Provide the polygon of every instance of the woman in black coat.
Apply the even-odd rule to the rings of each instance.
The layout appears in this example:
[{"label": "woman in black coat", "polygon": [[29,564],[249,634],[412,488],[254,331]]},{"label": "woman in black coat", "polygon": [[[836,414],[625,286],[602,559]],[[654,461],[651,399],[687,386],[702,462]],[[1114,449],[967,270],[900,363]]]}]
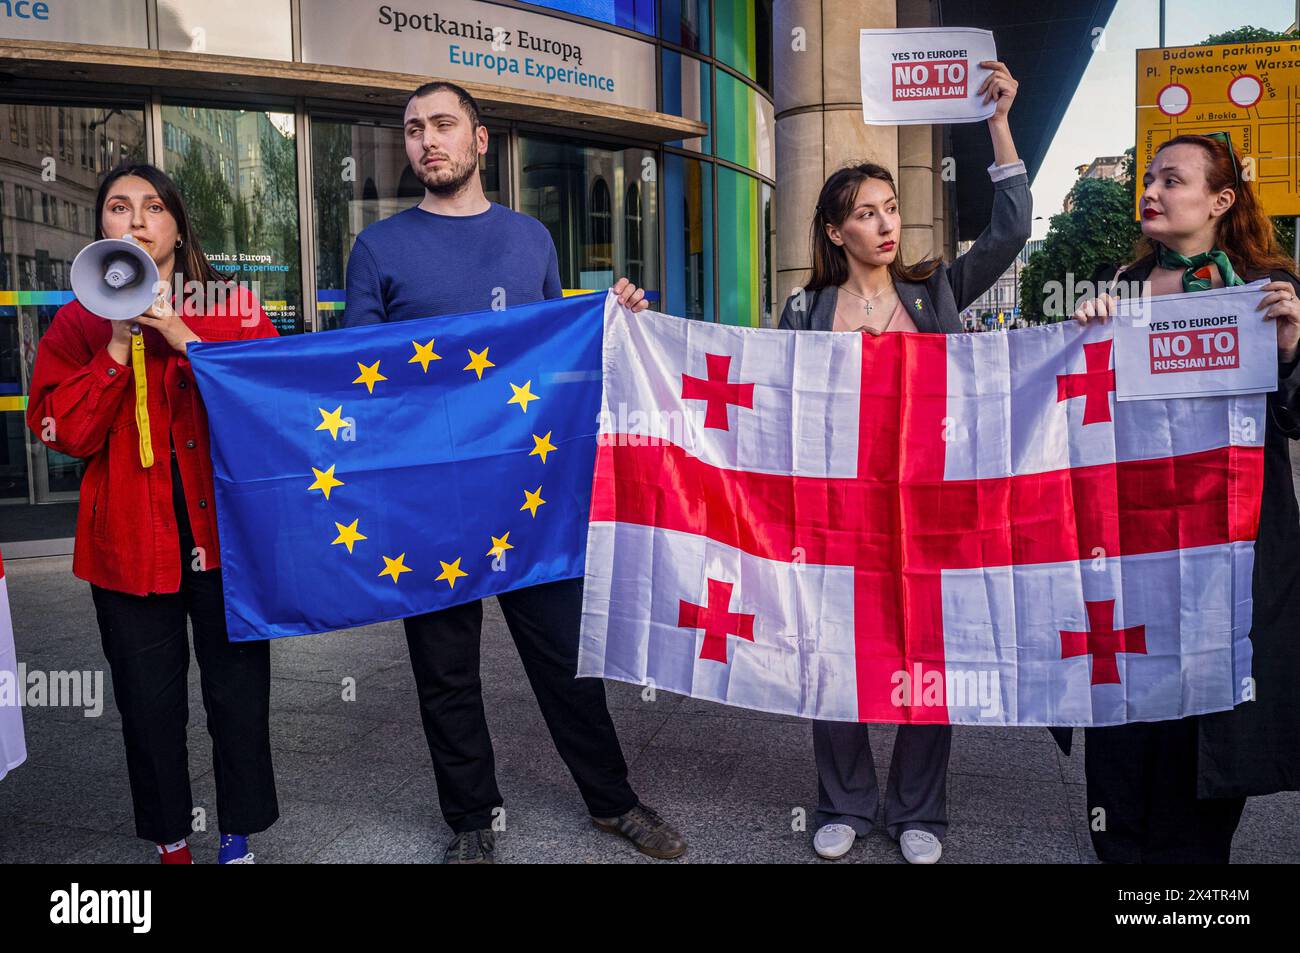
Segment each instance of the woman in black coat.
[{"label": "woman in black coat", "polygon": [[[1287,443],[1300,437],[1300,283],[1274,242],[1271,227],[1225,135],[1191,136],[1173,138],[1158,150],[1144,178],[1141,201],[1144,254],[1115,276],[1124,281],[1149,282],[1152,296],[1203,290],[1268,278],[1261,317],[1276,324],[1280,385],[1268,398],[1264,439],[1264,473],[1259,528],[1254,557],[1252,647],[1253,698],[1228,711],[1170,721],[1087,729],[1085,761],[1090,829],[1094,848],[1102,861],[1128,863],[1226,863],[1247,796],[1300,789],[1300,520]],[[1105,295],[1082,305],[1074,316],[1080,322],[1110,317],[1115,300]]]}]

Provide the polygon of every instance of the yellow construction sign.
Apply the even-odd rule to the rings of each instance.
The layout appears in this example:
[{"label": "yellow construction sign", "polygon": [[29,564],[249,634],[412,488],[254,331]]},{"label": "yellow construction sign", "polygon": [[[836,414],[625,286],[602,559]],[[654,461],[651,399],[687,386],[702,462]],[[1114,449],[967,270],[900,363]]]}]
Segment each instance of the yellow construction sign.
[{"label": "yellow construction sign", "polygon": [[1227,132],[1237,153],[1243,157],[1243,174],[1251,177],[1266,214],[1273,216],[1300,216],[1300,43],[1296,39],[1236,44],[1145,49],[1137,50],[1136,168],[1139,184],[1159,145],[1176,135]]}]

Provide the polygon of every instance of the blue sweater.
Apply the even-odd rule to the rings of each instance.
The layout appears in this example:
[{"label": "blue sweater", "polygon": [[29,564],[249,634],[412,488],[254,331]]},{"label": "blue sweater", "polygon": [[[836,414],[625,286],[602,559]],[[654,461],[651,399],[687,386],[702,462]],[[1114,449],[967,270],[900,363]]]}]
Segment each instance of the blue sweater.
[{"label": "blue sweater", "polygon": [[444,216],[413,207],[365,228],[356,240],[347,267],[345,327],[514,306],[558,297],[562,295],[555,245],[546,227],[536,220],[493,202],[487,211],[473,216]]}]

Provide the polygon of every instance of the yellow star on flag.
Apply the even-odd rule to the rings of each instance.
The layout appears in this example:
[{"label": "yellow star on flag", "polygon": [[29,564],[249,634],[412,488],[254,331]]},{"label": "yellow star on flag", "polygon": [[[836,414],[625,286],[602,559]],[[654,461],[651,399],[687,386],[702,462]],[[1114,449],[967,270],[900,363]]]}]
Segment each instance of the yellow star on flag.
[{"label": "yellow star on flag", "polygon": [[357,361],[357,365],[361,373],[352,383],[364,383],[367,387],[369,393],[373,394],[373,391],[375,383],[389,379],[378,371],[380,361],[377,360],[373,365],[367,366]]},{"label": "yellow star on flag", "polygon": [[523,387],[519,387],[511,383],[510,386],[514,392],[514,396],[508,401],[508,404],[517,404],[521,406],[521,410],[526,414],[529,402],[534,400],[541,399],[536,395],[532,394],[530,389],[532,380],[528,380]]},{"label": "yellow star on flag", "polygon": [[342,418],[341,413],[342,410],[341,405],[331,412],[327,412],[322,408],[317,408],[322,417],[322,423],[314,429],[317,431],[328,430],[334,440],[337,440],[339,429],[347,426],[347,422]]},{"label": "yellow star on flag", "polygon": [[505,551],[511,549],[516,548],[507,541],[510,534],[508,530],[501,538],[491,536],[492,543],[492,547],[485,555],[495,557],[504,555]]},{"label": "yellow star on flag", "polygon": [[404,565],[405,553],[401,553],[395,560],[383,555],[385,567],[378,575],[382,577],[387,575],[391,577],[396,584],[401,573],[414,571]]},{"label": "yellow star on flag", "polygon": [[309,491],[318,489],[322,491],[326,500],[329,500],[331,491],[334,487],[345,485],[342,481],[335,478],[334,473],[336,465],[332,465],[329,469],[324,471],[311,467],[316,478],[315,482],[309,487]]},{"label": "yellow star on flag", "polygon": [[532,435],[536,445],[529,455],[537,455],[541,457],[543,464],[546,463],[547,454],[557,449],[550,441],[553,432],[549,432],[545,435],[539,438],[536,434]]},{"label": "yellow star on flag", "polygon": [[346,526],[337,522],[335,524],[339,534],[337,538],[332,541],[332,545],[337,544],[345,544],[350,555],[353,551],[353,547],[356,542],[369,538],[359,533],[358,529],[359,517],[350,524]]},{"label": "yellow star on flag", "polygon": [[494,363],[488,360],[487,356],[489,348],[485,347],[481,352],[474,352],[472,349],[468,350],[470,357],[470,363],[465,366],[462,370],[471,370],[475,371],[479,380],[482,379],[483,371],[487,368],[496,366]]},{"label": "yellow star on flag", "polygon": [[519,510],[528,510],[534,518],[538,507],[546,502],[541,496],[541,485],[534,491],[525,491],[526,500],[523,506]]},{"label": "yellow star on flag", "polygon": [[429,362],[436,360],[442,360],[441,356],[433,352],[434,341],[432,338],[427,344],[423,345],[413,341],[412,343],[415,349],[415,354],[407,363],[420,363],[423,369],[423,371],[427,373]]},{"label": "yellow star on flag", "polygon": [[449,587],[454,589],[456,579],[468,576],[468,573],[460,569],[461,558],[457,558],[453,563],[449,563],[439,560],[442,567],[443,571],[436,579],[436,581],[448,581]]}]

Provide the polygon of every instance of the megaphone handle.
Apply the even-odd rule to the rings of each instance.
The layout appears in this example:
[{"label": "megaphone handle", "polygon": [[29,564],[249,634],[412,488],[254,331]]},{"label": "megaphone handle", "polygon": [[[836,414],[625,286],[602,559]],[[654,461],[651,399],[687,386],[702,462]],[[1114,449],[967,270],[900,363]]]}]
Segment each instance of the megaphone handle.
[{"label": "megaphone handle", "polygon": [[135,396],[135,413],[139,439],[139,451],[142,468],[152,468],[154,462],[147,402],[147,392],[145,351],[143,337],[138,325],[133,325],[132,330],[132,361]]}]

